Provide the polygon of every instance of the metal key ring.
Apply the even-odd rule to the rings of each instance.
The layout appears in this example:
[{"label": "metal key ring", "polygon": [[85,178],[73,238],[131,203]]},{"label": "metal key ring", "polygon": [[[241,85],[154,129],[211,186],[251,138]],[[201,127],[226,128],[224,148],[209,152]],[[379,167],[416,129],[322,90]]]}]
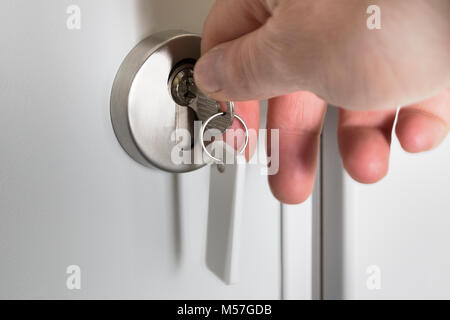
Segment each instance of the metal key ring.
[{"label": "metal key ring", "polygon": [[[222,160],[213,156],[207,149],[204,142],[204,136],[205,130],[209,122],[216,118],[225,114],[224,112],[220,112],[215,114],[206,120],[204,124],[202,125],[200,133],[200,140],[202,147],[202,148],[207,155],[211,158],[217,162],[222,162]],[[245,142],[243,146],[239,152],[240,154],[244,152],[248,144],[249,140],[249,135],[248,128],[246,124],[242,118],[236,114],[234,114],[233,117],[239,120],[243,126],[245,130]]]}]

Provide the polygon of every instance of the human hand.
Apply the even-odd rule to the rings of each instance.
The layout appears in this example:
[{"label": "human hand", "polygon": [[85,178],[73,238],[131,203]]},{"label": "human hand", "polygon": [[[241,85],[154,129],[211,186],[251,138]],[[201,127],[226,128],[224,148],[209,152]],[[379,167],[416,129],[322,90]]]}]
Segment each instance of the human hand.
[{"label": "human hand", "polygon": [[[196,65],[195,74],[196,82],[205,93],[218,100],[244,100],[269,98],[268,129],[279,129],[280,141],[279,148],[280,154],[279,173],[268,178],[275,197],[286,203],[297,203],[305,200],[312,191],[317,163],[319,140],[327,103],[340,106],[338,137],[340,150],[344,166],[353,178],[363,183],[373,183],[385,176],[388,169],[390,142],[397,106],[405,106],[399,111],[396,133],[403,148],[410,152],[426,151],[438,145],[448,133],[450,117],[450,2],[446,0],[380,0],[376,1],[356,0],[217,0],[205,24],[202,45],[203,56]],[[237,112],[253,127],[257,126],[259,114],[257,101],[251,101],[238,105]],[[366,27],[367,7],[376,3],[382,10],[381,30],[370,30]]]}]

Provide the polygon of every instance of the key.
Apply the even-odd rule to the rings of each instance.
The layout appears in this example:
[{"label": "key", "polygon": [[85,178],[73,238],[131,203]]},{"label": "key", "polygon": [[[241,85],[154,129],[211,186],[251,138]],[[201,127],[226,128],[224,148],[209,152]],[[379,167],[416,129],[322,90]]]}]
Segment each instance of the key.
[{"label": "key", "polygon": [[214,118],[209,124],[207,129],[216,128],[222,133],[231,126],[234,119],[234,102],[226,102],[226,110],[221,110],[221,103],[208,97],[199,90],[195,83],[193,73],[194,64],[190,63],[185,63],[176,68],[172,73],[169,79],[169,87],[173,100],[180,106],[190,107],[195,112],[197,119],[204,122],[212,116],[220,112],[225,111],[221,117]]},{"label": "key", "polygon": [[[196,113],[200,121],[205,121],[214,115],[222,111],[221,106],[219,102],[208,97],[199,91],[197,91],[197,99],[193,102],[196,106]],[[234,102],[226,102],[227,108],[226,112],[222,115],[213,119],[208,125],[205,129],[216,129],[223,133],[230,127],[234,119]]]},{"label": "key", "polygon": [[[238,275],[239,242],[239,231],[241,222],[242,212],[245,171],[246,162],[243,153],[248,143],[248,129],[243,120],[238,116],[234,114],[234,102],[226,102],[226,108],[225,113],[221,108],[221,104],[203,94],[196,86],[193,75],[193,64],[187,63],[176,68],[169,79],[169,89],[173,99],[178,105],[189,107],[195,112],[197,119],[203,122],[200,136],[200,140],[204,153],[216,162],[211,166],[210,183],[208,228],[207,233],[208,241],[206,259],[208,268],[227,284],[237,283]],[[223,141],[216,140],[207,145],[217,151],[213,155],[207,150],[204,139],[205,130],[214,130],[218,136],[225,132],[231,125],[235,117],[241,122],[245,129],[246,138],[244,146],[239,153]]]}]

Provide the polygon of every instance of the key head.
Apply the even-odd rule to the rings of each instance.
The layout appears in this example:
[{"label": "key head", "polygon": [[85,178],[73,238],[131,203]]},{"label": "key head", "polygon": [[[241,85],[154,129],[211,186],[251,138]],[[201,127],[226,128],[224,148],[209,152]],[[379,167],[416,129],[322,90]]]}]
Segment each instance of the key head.
[{"label": "key head", "polygon": [[206,129],[216,129],[223,133],[231,126],[234,119],[234,104],[231,102],[222,103],[226,105],[226,110],[222,110],[221,103],[215,100],[208,97],[199,91],[198,91],[196,100],[194,102],[196,105],[195,109],[198,119],[204,122],[205,121],[210,118],[214,115],[218,113],[224,112],[224,114],[216,117],[208,123]]}]

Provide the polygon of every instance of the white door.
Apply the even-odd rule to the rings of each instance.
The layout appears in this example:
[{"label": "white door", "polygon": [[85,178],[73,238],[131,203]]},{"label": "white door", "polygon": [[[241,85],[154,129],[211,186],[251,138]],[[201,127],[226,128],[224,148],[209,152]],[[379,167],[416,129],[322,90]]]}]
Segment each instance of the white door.
[{"label": "white door", "polygon": [[352,180],[343,169],[338,154],[336,133],[337,125],[337,110],[329,110],[325,126],[322,151],[323,168],[322,209],[323,261],[322,294],[325,299],[450,299],[450,138],[434,151],[416,155],[408,154],[402,150],[395,135],[392,142],[389,174],[379,183],[372,185],[362,185]]},{"label": "white door", "polygon": [[342,169],[336,145],[336,110],[330,110],[324,130],[321,159],[322,163],[313,196],[304,204],[297,206],[280,205],[271,195],[266,176],[260,174],[260,166],[248,166],[245,181],[245,200],[240,243],[239,282],[228,286],[208,269],[205,260],[208,209],[209,167],[180,176],[143,167],[130,158],[119,145],[112,128],[109,107],[111,88],[118,68],[129,51],[141,40],[158,31],[178,29],[199,33],[213,0],[72,0],[2,0],[0,15],[0,109],[0,298],[118,298],[191,299],[370,298],[450,298],[450,241],[449,237],[450,223],[450,140],[435,151],[417,156],[405,155],[394,138],[389,176],[378,184],[369,187],[352,181]]},{"label": "white door", "polygon": [[[144,167],[132,160],[123,150],[115,137],[111,123],[109,106],[111,89],[116,72],[128,52],[141,40],[155,32],[170,29],[180,29],[198,33],[213,1],[145,0],[63,0],[3,0],[0,16],[0,36],[2,40],[0,82],[0,298],[140,298],[277,299],[281,297],[280,205],[271,195],[267,181],[257,166],[249,166],[247,171],[239,269],[241,277],[236,285],[228,286],[207,269],[205,258],[209,180],[209,168],[178,176]],[[81,274],[81,289],[74,288],[73,276]]]}]

